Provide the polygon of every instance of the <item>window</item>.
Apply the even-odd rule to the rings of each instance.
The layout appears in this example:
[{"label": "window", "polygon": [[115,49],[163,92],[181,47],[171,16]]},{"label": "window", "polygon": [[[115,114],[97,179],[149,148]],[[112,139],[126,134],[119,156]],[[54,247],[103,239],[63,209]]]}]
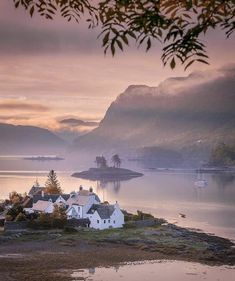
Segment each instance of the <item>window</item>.
[{"label": "window", "polygon": [[110,223],[110,220],[108,220],[108,223]]},{"label": "window", "polygon": [[99,224],[99,220],[97,220],[98,225]]},{"label": "window", "polygon": [[115,220],[113,222],[115,225]]},{"label": "window", "polygon": [[104,223],[106,223],[106,220],[104,220]]}]

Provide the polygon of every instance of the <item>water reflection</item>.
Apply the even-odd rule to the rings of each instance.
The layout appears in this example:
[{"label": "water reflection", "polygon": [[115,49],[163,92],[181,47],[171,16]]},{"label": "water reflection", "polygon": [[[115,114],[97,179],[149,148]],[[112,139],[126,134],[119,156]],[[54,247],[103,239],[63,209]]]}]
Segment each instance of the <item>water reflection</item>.
[{"label": "water reflection", "polygon": [[108,186],[112,186],[114,192],[117,193],[118,193],[121,187],[121,181],[119,180],[114,181],[100,180],[102,181],[97,181],[96,184],[98,190],[106,188]]},{"label": "water reflection", "polygon": [[[164,218],[171,222],[177,222],[179,225],[198,228],[224,236],[235,239],[235,184],[234,177],[230,175],[218,174],[207,174],[203,175],[204,179],[209,183],[206,187],[202,188],[195,186],[194,183],[197,178],[197,174],[191,171],[186,172],[181,170],[176,172],[170,171],[144,171],[144,176],[127,181],[92,181],[71,177],[74,170],[63,172],[56,170],[58,178],[65,193],[71,192],[73,190],[79,190],[80,184],[88,189],[91,185],[102,201],[107,201],[111,203],[118,201],[122,208],[132,212],[136,212],[136,210],[142,210]],[[29,170],[18,172],[9,171],[7,172],[0,172],[0,199],[7,198],[12,189],[22,193],[30,191],[29,190],[37,177],[41,185],[44,185],[49,168],[42,171],[38,170],[29,172]],[[178,218],[179,213],[185,214],[187,218]]]},{"label": "water reflection", "polygon": [[103,268],[101,267],[93,269],[76,270],[71,274],[72,280],[107,281],[117,281],[121,280],[136,281],[151,281],[149,280],[168,281],[176,280],[185,281],[200,281],[198,280],[215,281],[213,280],[222,281],[224,280],[229,281],[234,281],[235,267],[222,266],[218,267],[209,266],[195,263],[184,262],[180,261],[147,261],[149,262],[130,263],[119,266],[113,267],[107,267]]},{"label": "water reflection", "polygon": [[231,173],[220,173],[218,174],[212,174],[212,178],[214,182],[215,182],[219,189],[223,190],[231,186],[235,181],[235,175]]}]

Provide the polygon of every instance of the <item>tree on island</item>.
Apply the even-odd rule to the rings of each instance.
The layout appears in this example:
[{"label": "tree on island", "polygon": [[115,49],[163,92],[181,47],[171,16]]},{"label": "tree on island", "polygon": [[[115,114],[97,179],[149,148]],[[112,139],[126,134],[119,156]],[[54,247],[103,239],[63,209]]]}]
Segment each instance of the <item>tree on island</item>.
[{"label": "tree on island", "polygon": [[222,30],[228,39],[235,30],[235,23],[234,19],[235,9],[235,4],[234,0],[172,0],[151,0],[147,1],[139,0],[102,0],[98,1],[80,0],[12,0],[16,8],[21,6],[28,11],[31,17],[36,13],[47,19],[52,19],[60,15],[68,21],[75,20],[78,24],[83,16],[87,22],[89,30],[96,27],[101,31],[98,37],[102,39],[105,54],[109,50],[113,56],[117,49],[124,50],[124,47],[131,45],[131,40],[138,46],[144,46],[147,52],[156,42],[162,44],[162,60],[164,65],[169,64],[173,70],[178,62],[187,68],[195,62],[208,63],[208,57],[205,44],[202,40],[202,36],[208,34],[211,29]]},{"label": "tree on island", "polygon": [[97,156],[95,160],[95,162],[97,166],[97,168],[107,168],[107,161],[105,157],[103,156]]},{"label": "tree on island", "polygon": [[113,167],[120,168],[121,164],[121,160],[118,154],[116,154],[112,156],[111,161],[112,161],[114,165],[115,166]]},{"label": "tree on island", "polygon": [[61,194],[62,192],[62,188],[61,190],[60,184],[57,178],[57,176],[54,170],[51,170],[48,175],[47,182],[46,180],[45,187],[45,193],[48,194]]}]

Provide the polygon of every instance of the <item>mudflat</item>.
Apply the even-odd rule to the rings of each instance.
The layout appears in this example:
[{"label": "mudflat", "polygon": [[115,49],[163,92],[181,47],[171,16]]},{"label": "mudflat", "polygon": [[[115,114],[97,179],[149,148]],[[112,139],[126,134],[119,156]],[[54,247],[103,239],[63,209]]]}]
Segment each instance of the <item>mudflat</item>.
[{"label": "mudflat", "polygon": [[230,240],[196,231],[183,228],[171,224],[159,226],[144,227],[125,229],[112,229],[100,231],[87,229],[83,229],[70,233],[63,231],[56,230],[50,231],[29,231],[27,232],[0,236],[0,264],[1,280],[44,281],[72,280],[71,276],[69,272],[75,269],[103,266],[108,266],[115,265],[122,262],[128,262],[163,259],[180,260],[198,262],[211,265],[235,265],[235,250],[234,245]]}]

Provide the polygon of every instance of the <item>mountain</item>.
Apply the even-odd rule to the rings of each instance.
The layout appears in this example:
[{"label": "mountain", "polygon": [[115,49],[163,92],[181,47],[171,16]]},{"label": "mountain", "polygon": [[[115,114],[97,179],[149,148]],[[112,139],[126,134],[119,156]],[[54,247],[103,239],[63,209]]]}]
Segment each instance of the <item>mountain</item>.
[{"label": "mountain", "polygon": [[0,124],[0,154],[25,154],[29,153],[34,154],[43,154],[60,153],[64,148],[65,150],[66,142],[61,139],[53,133],[48,130],[37,127],[31,126],[17,126],[9,124]]},{"label": "mountain", "polygon": [[203,160],[207,161],[212,147],[219,142],[231,143],[235,142],[235,66],[229,66],[217,70],[202,72],[195,72],[186,77],[179,77],[167,79],[156,87],[150,87],[143,85],[134,85],[130,86],[111,104],[99,126],[89,133],[78,138],[75,142],[75,147],[80,148],[93,149],[101,152],[106,151],[133,150],[137,151],[138,157],[145,157],[143,151],[152,151],[156,151],[156,158],[161,151],[161,157],[165,155],[170,159],[170,155],[177,155],[177,161],[179,161],[179,154],[185,159],[198,162]]}]

